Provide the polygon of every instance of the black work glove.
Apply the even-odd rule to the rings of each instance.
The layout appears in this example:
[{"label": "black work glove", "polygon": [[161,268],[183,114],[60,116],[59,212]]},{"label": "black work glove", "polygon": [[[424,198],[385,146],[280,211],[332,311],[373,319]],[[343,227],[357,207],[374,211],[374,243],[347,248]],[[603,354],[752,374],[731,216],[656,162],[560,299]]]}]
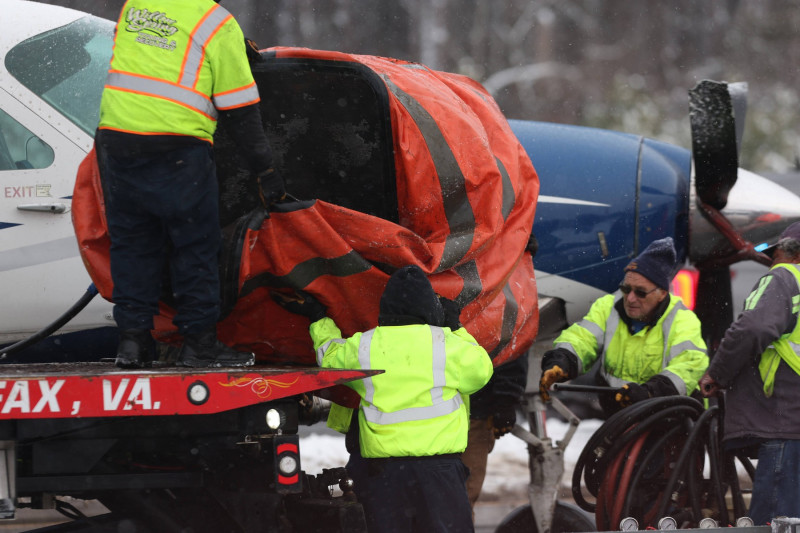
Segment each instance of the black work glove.
[{"label": "black work glove", "polygon": [[271,293],[274,301],[290,312],[307,317],[312,323],[325,317],[327,311],[325,306],[309,293],[304,291],[298,290],[295,295],[290,295],[274,292]]},{"label": "black work glove", "polygon": [[460,314],[461,310],[454,301],[439,295],[438,298],[444,312],[444,322],[443,327],[447,327],[454,331],[462,327],[460,320]]},{"label": "black work glove", "polygon": [[615,401],[622,407],[627,407],[635,403],[646,400],[653,397],[651,390],[647,384],[639,384],[631,382],[618,389],[615,395]]},{"label": "black work glove", "polygon": [[541,366],[542,372],[539,385],[540,396],[544,402],[550,401],[549,389],[554,383],[566,381],[577,376],[578,369],[577,357],[573,354],[562,348],[556,348],[545,353],[543,357]]},{"label": "black work glove", "polygon": [[269,206],[275,202],[284,198],[286,194],[284,181],[282,177],[276,169],[270,168],[258,174],[257,179],[259,194],[262,203],[265,208],[269,208]]},{"label": "black work glove", "polygon": [[249,63],[263,62],[264,60],[259,51],[258,45],[251,39],[244,37],[246,52]]},{"label": "black work glove", "polygon": [[679,395],[679,392],[669,378],[661,374],[657,374],[650,378],[644,385],[646,386],[651,397],[661,397],[675,395]]},{"label": "black work glove", "polygon": [[495,407],[492,415],[491,416],[493,433],[496,439],[512,431],[516,420],[516,411],[514,402],[504,401],[498,403]]}]

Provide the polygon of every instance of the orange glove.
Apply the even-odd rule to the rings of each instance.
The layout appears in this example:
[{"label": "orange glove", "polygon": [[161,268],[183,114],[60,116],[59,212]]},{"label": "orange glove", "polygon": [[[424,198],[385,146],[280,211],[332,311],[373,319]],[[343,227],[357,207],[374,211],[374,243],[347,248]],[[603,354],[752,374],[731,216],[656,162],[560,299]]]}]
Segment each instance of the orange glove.
[{"label": "orange glove", "polygon": [[544,371],[543,372],[539,384],[540,396],[544,402],[550,401],[549,388],[555,383],[564,381],[568,379],[568,374],[560,366],[556,365]]}]

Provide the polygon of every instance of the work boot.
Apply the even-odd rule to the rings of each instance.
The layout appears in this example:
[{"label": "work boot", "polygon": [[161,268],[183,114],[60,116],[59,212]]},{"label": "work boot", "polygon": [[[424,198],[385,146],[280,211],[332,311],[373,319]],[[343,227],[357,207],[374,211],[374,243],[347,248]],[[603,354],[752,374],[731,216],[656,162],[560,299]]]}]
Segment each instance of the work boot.
[{"label": "work boot", "polygon": [[149,331],[142,329],[126,329],[120,331],[120,341],[118,346],[115,364],[118,367],[127,369],[148,367],[152,365],[155,351],[155,343]]},{"label": "work boot", "polygon": [[250,352],[240,352],[218,341],[215,329],[201,333],[187,333],[184,337],[184,343],[179,352],[177,365],[196,368],[219,367],[242,367],[254,365],[255,356]]}]

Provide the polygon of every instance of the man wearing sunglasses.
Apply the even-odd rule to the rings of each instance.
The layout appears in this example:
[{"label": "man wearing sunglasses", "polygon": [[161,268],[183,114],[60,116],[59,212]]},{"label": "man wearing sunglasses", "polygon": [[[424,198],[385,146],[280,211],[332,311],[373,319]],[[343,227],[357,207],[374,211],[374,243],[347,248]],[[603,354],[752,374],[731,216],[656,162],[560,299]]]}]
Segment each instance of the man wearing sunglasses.
[{"label": "man wearing sunglasses", "polygon": [[598,366],[597,376],[598,384],[618,388],[613,394],[601,394],[598,399],[607,416],[624,407],[649,398],[673,395],[688,395],[698,388],[696,381],[708,367],[708,359],[698,317],[677,297],[669,293],[670,282],[677,268],[676,253],[672,239],[668,237],[653,242],[637,257],[626,266],[619,293],[604,296],[595,301],[585,317],[562,332],[554,342],[554,348],[543,355],[540,394],[546,402],[549,398],[548,390],[553,383],[573,379],[586,372],[597,362]]},{"label": "man wearing sunglasses", "polygon": [[778,516],[800,517],[800,403],[797,398],[800,387],[800,258],[800,223],[794,223],[784,230],[779,241],[763,251],[773,259],[770,270],[760,278],[745,301],[742,312],[726,332],[707,372],[700,380],[701,392],[708,397],[716,395],[726,388],[723,446],[728,450],[744,451],[751,457],[757,457],[758,461],[755,473],[749,515],[759,526]]}]

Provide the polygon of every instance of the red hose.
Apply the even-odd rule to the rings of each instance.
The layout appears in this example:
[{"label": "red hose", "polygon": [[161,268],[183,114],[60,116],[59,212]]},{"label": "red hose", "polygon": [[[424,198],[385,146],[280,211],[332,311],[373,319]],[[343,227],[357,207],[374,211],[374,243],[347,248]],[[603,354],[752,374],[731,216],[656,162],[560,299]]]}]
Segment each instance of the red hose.
[{"label": "red hose", "polygon": [[624,469],[615,493],[616,497],[614,502],[612,518],[613,524],[618,525],[623,517],[621,515],[624,504],[629,488],[635,464],[640,454],[645,441],[651,432],[647,431],[642,434],[637,440],[633,442],[630,453],[627,458]]},{"label": "red hose", "polygon": [[609,511],[612,511],[615,495],[615,483],[624,457],[631,446],[630,442],[626,447],[621,450],[613,459],[606,470],[604,477],[598,488],[597,501],[595,514],[598,531],[608,531],[615,530],[617,526],[611,527],[613,516],[609,516]]}]

